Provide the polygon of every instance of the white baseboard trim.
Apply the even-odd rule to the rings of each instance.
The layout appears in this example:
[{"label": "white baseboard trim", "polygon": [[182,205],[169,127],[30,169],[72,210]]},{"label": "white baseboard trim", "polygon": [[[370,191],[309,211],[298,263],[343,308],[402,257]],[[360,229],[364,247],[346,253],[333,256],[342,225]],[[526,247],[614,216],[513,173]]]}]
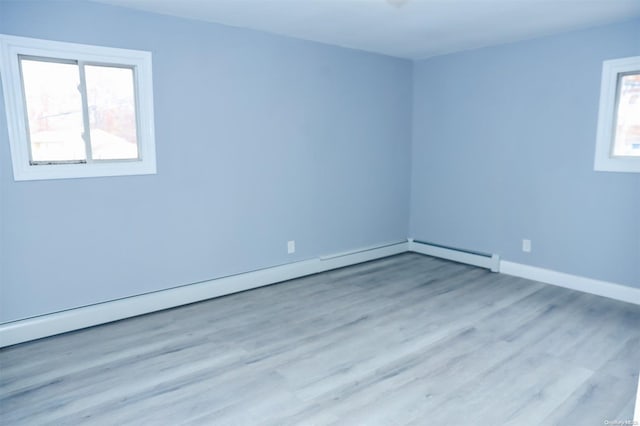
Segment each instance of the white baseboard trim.
[{"label": "white baseboard trim", "polygon": [[488,269],[494,272],[499,272],[500,264],[499,256],[494,254],[490,256],[486,256],[457,250],[433,245],[415,241],[411,238],[408,243],[410,251],[436,257],[476,266]]},{"label": "white baseboard trim", "polygon": [[640,305],[640,288],[637,288],[570,274],[542,268],[506,261],[500,261],[500,272],[505,274],[524,278],[596,295],[634,304]]},{"label": "white baseboard trim", "polygon": [[145,294],[50,314],[7,323],[0,324],[0,347],[8,346],[54,335],[183,305],[260,287],[325,271],[402,253],[409,249],[406,241],[365,248],[360,250],[272,267]]}]

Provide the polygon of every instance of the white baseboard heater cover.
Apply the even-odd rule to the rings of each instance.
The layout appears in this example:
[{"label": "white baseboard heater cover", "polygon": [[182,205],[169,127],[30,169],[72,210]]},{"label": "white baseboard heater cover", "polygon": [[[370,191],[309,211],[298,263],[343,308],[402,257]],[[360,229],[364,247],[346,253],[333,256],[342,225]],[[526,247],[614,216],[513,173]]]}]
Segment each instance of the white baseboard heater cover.
[{"label": "white baseboard heater cover", "polygon": [[0,324],[0,347],[11,345],[118,320],[238,292],[308,275],[402,253],[409,251],[472,265],[498,272],[502,269],[504,273],[640,305],[640,289],[620,285],[509,262],[500,260],[499,256],[454,248],[426,242],[410,240],[383,244],[268,268],[140,295],[6,323]]},{"label": "white baseboard heater cover", "polygon": [[472,265],[488,269],[494,272],[500,272],[500,259],[498,255],[479,252],[444,246],[437,244],[409,239],[409,251],[446,259],[458,262]]},{"label": "white baseboard heater cover", "polygon": [[407,248],[407,241],[398,241],[349,251],[238,274],[134,296],[34,317],[0,324],[0,348],[45,337],[102,324],[230,294],[351,265],[406,252]]}]

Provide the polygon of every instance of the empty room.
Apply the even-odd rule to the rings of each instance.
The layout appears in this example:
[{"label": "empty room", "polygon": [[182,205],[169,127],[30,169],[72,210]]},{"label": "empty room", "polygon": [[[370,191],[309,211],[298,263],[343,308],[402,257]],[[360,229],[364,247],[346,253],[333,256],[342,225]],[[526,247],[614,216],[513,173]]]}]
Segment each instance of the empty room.
[{"label": "empty room", "polygon": [[0,424],[5,425],[577,425],[640,425],[640,0],[0,0]]}]

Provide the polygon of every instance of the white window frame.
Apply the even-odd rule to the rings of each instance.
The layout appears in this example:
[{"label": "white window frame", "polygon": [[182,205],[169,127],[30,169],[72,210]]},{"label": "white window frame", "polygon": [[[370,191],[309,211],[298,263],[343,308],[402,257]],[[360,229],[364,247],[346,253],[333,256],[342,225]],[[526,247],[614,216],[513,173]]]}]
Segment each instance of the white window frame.
[{"label": "white window frame", "polygon": [[611,155],[613,147],[615,132],[615,123],[617,107],[618,82],[620,74],[640,71],[640,56],[603,61],[599,113],[595,154],[594,171],[633,172],[640,173],[640,157],[615,157]]},{"label": "white window frame", "polygon": [[[0,34],[0,75],[2,79],[14,177],[15,181],[30,180],[78,178],[110,176],[156,174],[156,164],[153,103],[152,58],[151,52],[53,41]],[[93,162],[66,164],[31,164],[26,111],[19,60],[19,56],[41,57],[118,66],[132,67],[134,71],[134,88],[135,92],[138,148],[139,158],[135,160],[102,160]]]}]

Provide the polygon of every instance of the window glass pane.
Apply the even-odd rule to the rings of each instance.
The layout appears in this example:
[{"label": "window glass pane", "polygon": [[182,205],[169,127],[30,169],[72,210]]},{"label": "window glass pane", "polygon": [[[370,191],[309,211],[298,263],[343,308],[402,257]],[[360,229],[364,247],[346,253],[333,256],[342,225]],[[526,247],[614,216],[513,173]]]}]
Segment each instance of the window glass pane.
[{"label": "window glass pane", "polygon": [[138,159],[138,154],[133,69],[117,67],[86,65],[85,70],[92,153],[92,158],[97,160],[118,159]]},{"label": "window glass pane", "polygon": [[24,92],[26,99],[27,115],[31,148],[31,161],[38,162],[74,161],[86,160],[85,144],[82,137],[83,129],[82,106],[81,96],[78,87],[80,83],[78,65],[71,63],[64,63],[22,58],[21,65]]},{"label": "window glass pane", "polygon": [[629,156],[640,157],[640,73],[633,73],[620,76],[618,83],[618,98],[617,111],[615,123],[615,135],[612,153],[613,156]]}]

